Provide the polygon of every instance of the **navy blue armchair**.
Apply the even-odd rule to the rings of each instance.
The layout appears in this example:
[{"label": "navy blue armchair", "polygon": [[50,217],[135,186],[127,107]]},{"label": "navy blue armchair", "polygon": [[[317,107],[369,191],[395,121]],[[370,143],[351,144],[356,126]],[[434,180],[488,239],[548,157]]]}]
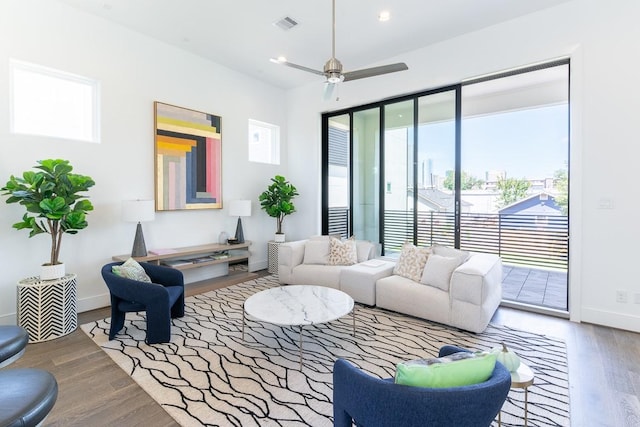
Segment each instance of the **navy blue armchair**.
[{"label": "navy blue armchair", "polygon": [[[339,359],[334,363],[333,386],[334,427],[351,427],[354,421],[359,427],[409,427],[413,426],[428,427],[477,427],[490,426],[505,401],[511,385],[511,376],[507,369],[497,361],[492,376],[486,381],[479,384],[450,388],[427,388],[399,385],[395,384],[393,378],[381,379],[369,375],[345,360]],[[453,346],[445,346],[440,349],[439,357],[466,350]]]},{"label": "navy blue armchair", "polygon": [[112,272],[112,266],[123,264],[120,262],[106,264],[100,272],[111,294],[111,324],[109,336],[110,341],[123,328],[126,312],[133,312],[146,311],[147,328],[145,341],[150,344],[169,342],[171,337],[171,318],[184,317],[184,281],[182,273],[178,270],[171,268],[143,262],[140,263],[153,283],[140,282],[119,276]]}]

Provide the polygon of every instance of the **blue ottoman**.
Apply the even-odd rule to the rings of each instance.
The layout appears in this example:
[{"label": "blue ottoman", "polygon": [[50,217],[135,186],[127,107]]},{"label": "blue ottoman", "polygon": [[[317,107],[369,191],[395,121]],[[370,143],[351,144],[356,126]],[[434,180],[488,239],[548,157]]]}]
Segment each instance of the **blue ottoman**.
[{"label": "blue ottoman", "polygon": [[24,352],[29,338],[27,331],[22,327],[14,325],[2,325],[0,328],[0,367],[6,366],[21,357]]},{"label": "blue ottoman", "polygon": [[27,368],[23,369],[12,369],[0,370],[0,426],[13,427],[23,427],[36,426],[44,420],[55,404],[58,393],[58,386],[55,377],[50,373],[40,369]]}]

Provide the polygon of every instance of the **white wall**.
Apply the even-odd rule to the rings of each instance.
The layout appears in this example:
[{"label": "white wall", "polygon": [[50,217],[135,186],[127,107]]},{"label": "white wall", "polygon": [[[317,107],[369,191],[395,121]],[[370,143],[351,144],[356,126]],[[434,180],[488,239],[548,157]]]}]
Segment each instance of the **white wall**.
[{"label": "white wall", "polygon": [[[0,16],[0,100],[0,182],[31,167],[39,158],[58,157],[70,159],[77,172],[91,175],[97,183],[90,194],[96,208],[89,218],[89,228],[63,241],[62,258],[78,276],[80,311],[108,304],[107,293],[98,269],[114,255],[130,251],[135,227],[120,220],[120,202],[125,199],[153,197],[153,100],[221,115],[223,139],[223,199],[248,198],[254,199],[253,216],[242,220],[246,238],[254,241],[251,260],[255,268],[266,267],[266,241],[272,237],[276,222],[258,209],[257,196],[275,173],[283,174],[299,188],[298,212],[284,220],[288,240],[305,237],[320,231],[320,113],[457,82],[467,78],[563,56],[572,58],[571,249],[570,297],[572,319],[640,331],[640,304],[615,302],[615,290],[627,290],[632,302],[640,287],[635,271],[638,228],[634,226],[639,206],[635,173],[640,152],[639,135],[640,90],[634,82],[640,65],[640,28],[636,24],[640,9],[638,0],[618,0],[614,7],[600,0],[579,0],[386,60],[408,63],[410,71],[341,84],[339,102],[321,101],[322,83],[309,85],[286,93],[223,67],[49,0],[3,0],[3,12]],[[97,145],[8,134],[8,58],[15,58],[95,78],[102,83],[102,143]],[[43,235],[28,240],[26,232],[10,228],[23,214],[19,207],[1,202],[0,207],[0,323],[15,322],[15,283],[22,278],[38,274],[39,265],[47,259],[48,243]],[[168,247],[216,241],[219,231],[234,232],[235,222],[224,209],[192,212],[163,212],[144,226],[147,247]],[[248,117],[282,126],[282,167],[247,163],[246,140]],[[614,209],[599,209],[602,198],[612,200]]]},{"label": "white wall", "polygon": [[[636,173],[640,149],[639,139],[640,87],[635,83],[640,65],[640,51],[637,46],[640,35],[637,19],[640,14],[640,3],[636,0],[619,0],[614,5],[598,0],[578,0],[402,55],[384,62],[406,61],[410,71],[341,84],[340,101],[325,102],[321,100],[321,82],[288,92],[289,167],[290,179],[298,185],[304,201],[298,213],[290,218],[288,225],[301,238],[320,230],[320,113],[418,91],[456,83],[468,78],[565,56],[571,57],[571,118],[572,122],[571,183],[570,308],[572,319],[601,324],[640,332],[640,304],[633,304],[634,296],[640,293],[640,281],[637,274],[637,243],[640,233],[635,223],[640,206]],[[628,291],[630,303],[616,303],[617,289]],[[599,209],[601,199],[612,200],[613,209]],[[340,58],[347,65],[349,58]]]},{"label": "white wall", "polygon": [[[108,292],[99,274],[100,267],[114,255],[130,253],[136,224],[122,222],[120,215],[122,199],[154,198],[153,125],[153,101],[160,101],[222,116],[223,170],[223,202],[238,198],[253,200],[253,216],[243,219],[245,239],[253,241],[251,269],[266,268],[266,242],[274,237],[275,221],[259,209],[257,197],[276,173],[287,175],[286,162],[280,167],[247,162],[247,122],[249,118],[276,124],[286,129],[285,93],[281,90],[232,71],[224,67],[50,0],[3,0],[0,18],[0,100],[0,185],[12,174],[20,174],[44,158],[64,158],[70,160],[76,172],[92,176],[96,183],[89,193],[96,210],[88,217],[89,227],[74,236],[67,235],[63,240],[61,258],[67,265],[67,271],[78,274],[79,311],[109,305]],[[102,98],[101,106],[102,140],[100,145],[9,134],[9,58],[18,59],[97,79],[101,82]],[[10,226],[23,216],[21,206],[5,204],[3,196],[0,206],[0,323],[15,323],[16,282],[23,278],[39,274],[39,266],[48,259],[49,242],[47,234],[28,239],[28,232],[13,230]],[[155,221],[143,224],[147,247],[174,247],[215,242],[223,229],[233,236],[237,219],[229,217],[227,209],[157,213]],[[283,132],[281,153],[287,155],[286,132]]]}]

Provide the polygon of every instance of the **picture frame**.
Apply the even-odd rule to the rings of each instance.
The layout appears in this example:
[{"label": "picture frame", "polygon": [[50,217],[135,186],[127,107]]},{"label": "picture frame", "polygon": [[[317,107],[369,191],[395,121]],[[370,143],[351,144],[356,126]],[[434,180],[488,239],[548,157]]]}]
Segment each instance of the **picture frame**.
[{"label": "picture frame", "polygon": [[222,209],[222,148],[221,117],[216,115],[155,101],[154,106],[155,201],[157,211],[216,209]]}]

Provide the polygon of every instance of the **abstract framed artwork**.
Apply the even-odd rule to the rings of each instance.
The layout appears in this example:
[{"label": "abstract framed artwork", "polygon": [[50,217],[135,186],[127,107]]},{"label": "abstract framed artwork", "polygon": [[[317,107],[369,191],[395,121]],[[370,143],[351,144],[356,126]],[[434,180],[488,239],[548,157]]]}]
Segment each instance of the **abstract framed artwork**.
[{"label": "abstract framed artwork", "polygon": [[154,105],[155,113],[155,157],[156,211],[207,209],[222,209],[221,162],[221,150],[222,146],[221,131],[221,117],[155,101]]}]

